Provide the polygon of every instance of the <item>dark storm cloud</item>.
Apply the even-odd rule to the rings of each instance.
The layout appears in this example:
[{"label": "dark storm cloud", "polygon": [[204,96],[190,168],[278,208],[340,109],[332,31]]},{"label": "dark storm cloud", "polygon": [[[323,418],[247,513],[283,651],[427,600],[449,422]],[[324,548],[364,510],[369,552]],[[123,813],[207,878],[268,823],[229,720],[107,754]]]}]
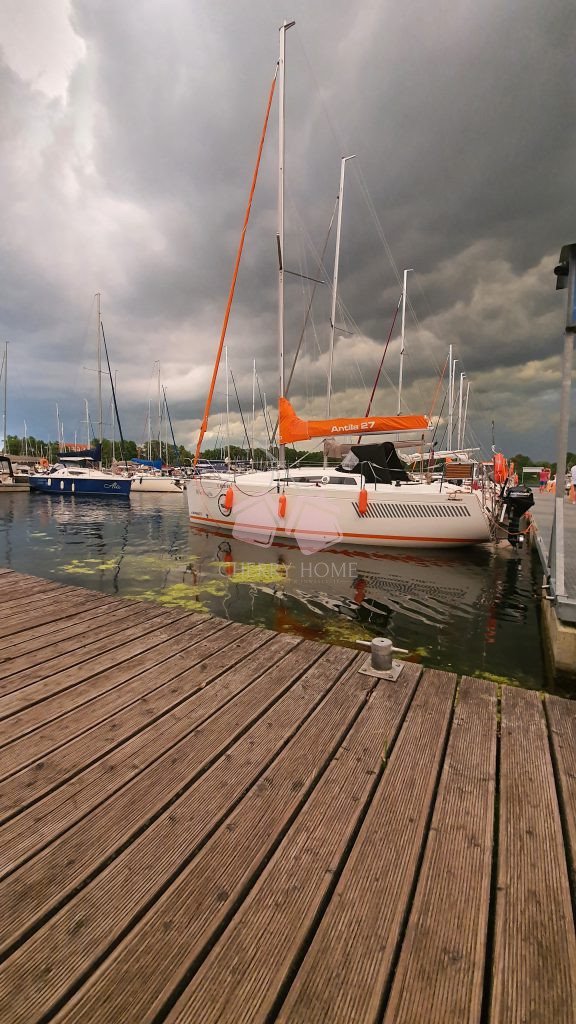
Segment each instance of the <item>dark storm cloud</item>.
[{"label": "dark storm cloud", "polygon": [[[298,21],[287,40],[287,266],[315,277],[320,271],[313,253],[321,250],[337,192],[341,156],[357,153],[347,172],[339,292],[356,332],[338,341],[335,380],[342,402],[365,405],[364,380],[370,387],[399,294],[398,280],[382,241],[383,230],[398,267],[414,267],[409,293],[418,321],[409,316],[405,400],[417,408],[434,393],[433,375],[451,343],[475,390],[472,405],[485,426],[499,417],[505,442],[543,456],[540,440],[552,446],[556,405],[546,397],[558,386],[558,364],[549,358],[560,351],[563,300],[554,294],[553,261],[570,228],[574,95],[570,88],[573,40],[569,2],[452,0],[440,6],[412,0],[404,5],[294,2],[289,11],[275,0],[250,4],[151,0],[144,5],[74,0],[69,17],[82,46],[65,96],[49,96],[9,66],[2,68],[3,158],[0,175],[4,219],[2,329],[17,350],[11,364],[26,384],[13,399],[14,432],[24,416],[47,434],[54,403],[69,404],[68,421],[81,424],[83,393],[94,400],[94,378],[81,367],[93,363],[90,317],[93,292],[103,291],[103,316],[118,377],[126,434],[142,434],[154,361],[160,359],[178,434],[191,443],[197,428],[219,332],[267,95],[277,55],[278,26],[286,15]],[[252,358],[271,402],[276,391],[275,112],[274,108],[229,330],[230,359],[244,403],[250,406]],[[292,395],[301,412],[321,413],[325,388],[325,361],[316,348],[327,349],[330,292],[320,287]],[[296,347],[310,291],[295,278],[287,283],[287,350]],[[387,356],[391,379],[397,380],[398,338]],[[326,274],[332,275],[333,239],[326,254]],[[381,405],[394,408],[397,398],[382,391]],[[223,409],[224,388],[221,376],[215,409]]]}]

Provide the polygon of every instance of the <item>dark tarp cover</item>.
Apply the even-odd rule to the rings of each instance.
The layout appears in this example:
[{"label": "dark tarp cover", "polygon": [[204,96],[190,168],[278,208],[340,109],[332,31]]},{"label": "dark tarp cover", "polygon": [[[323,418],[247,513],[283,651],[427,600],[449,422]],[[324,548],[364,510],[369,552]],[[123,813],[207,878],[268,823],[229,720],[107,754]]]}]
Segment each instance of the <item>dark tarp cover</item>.
[{"label": "dark tarp cover", "polygon": [[62,450],[59,451],[59,458],[79,459],[86,458],[93,460],[95,462],[100,462],[102,449],[100,444],[98,444],[93,448],[88,448],[80,450],[74,450],[70,451]]},{"label": "dark tarp cover", "polygon": [[359,460],[359,465],[351,471],[361,471],[367,483],[391,483],[397,481],[408,481],[409,477],[403,465],[398,456],[394,444],[389,441],[377,444],[351,445],[351,452]]}]

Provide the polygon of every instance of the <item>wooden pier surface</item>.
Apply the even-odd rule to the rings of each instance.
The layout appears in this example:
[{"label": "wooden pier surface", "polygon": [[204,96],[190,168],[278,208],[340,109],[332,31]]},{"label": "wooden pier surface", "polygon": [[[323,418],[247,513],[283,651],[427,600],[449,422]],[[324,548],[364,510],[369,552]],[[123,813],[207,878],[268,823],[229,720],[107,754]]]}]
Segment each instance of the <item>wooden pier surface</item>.
[{"label": "wooden pier surface", "polygon": [[337,1024],[574,1024],[576,1020],[576,944],[572,902],[576,856],[576,702],[406,664],[396,683],[361,674],[366,655],[199,615],[104,596],[1,570],[0,616],[0,1022],[90,1024],[291,1022]]}]

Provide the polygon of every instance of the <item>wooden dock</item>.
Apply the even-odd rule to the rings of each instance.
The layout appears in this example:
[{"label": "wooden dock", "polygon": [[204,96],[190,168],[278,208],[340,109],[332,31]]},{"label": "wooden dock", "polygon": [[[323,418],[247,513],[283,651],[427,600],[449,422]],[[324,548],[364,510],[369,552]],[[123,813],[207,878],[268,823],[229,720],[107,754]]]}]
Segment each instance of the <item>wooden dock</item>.
[{"label": "wooden dock", "polygon": [[121,600],[0,570],[0,819],[0,1019],[1,1023],[118,1024],[283,1022],[289,1024],[576,1024],[576,943],[573,912],[576,854],[576,702],[406,664],[396,683],[361,674],[367,655],[186,612]]}]

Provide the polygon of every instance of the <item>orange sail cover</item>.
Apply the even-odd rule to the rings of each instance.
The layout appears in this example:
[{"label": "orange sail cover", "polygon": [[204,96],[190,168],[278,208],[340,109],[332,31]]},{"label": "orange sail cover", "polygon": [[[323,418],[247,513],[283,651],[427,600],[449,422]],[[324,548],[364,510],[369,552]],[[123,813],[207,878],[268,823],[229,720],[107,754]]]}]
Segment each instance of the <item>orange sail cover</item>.
[{"label": "orange sail cover", "polygon": [[427,417],[419,415],[378,417],[368,416],[361,418],[344,418],[314,421],[304,421],[297,416],[290,402],[285,398],[279,398],[279,426],[280,444],[287,444],[317,437],[327,437],[339,435],[410,431],[426,430],[430,427]]}]

